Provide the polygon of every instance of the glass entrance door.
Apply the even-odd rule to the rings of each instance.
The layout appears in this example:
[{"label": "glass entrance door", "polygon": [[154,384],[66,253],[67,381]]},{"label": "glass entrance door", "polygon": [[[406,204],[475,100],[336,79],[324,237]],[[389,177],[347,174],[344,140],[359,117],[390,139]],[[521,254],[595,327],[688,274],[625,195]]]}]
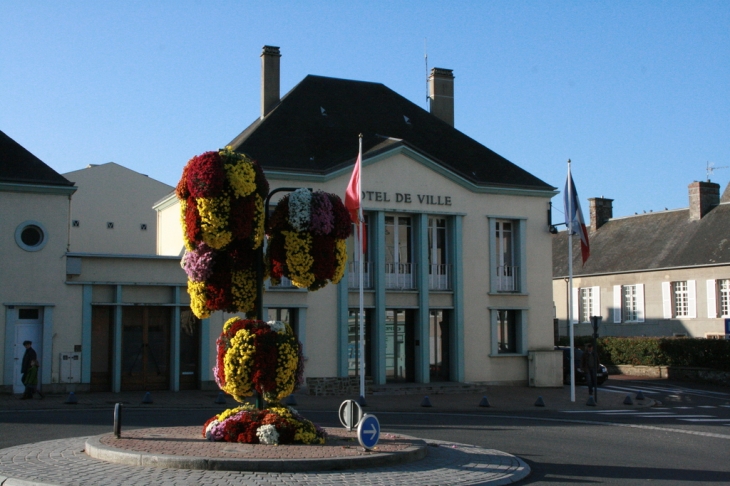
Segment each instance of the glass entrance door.
[{"label": "glass entrance door", "polygon": [[170,309],[165,307],[146,307],[124,307],[122,321],[123,326],[122,339],[122,368],[121,387],[122,391],[144,391],[169,389],[169,357],[171,313]]},{"label": "glass entrance door", "polygon": [[449,381],[449,330],[448,311],[440,310],[431,310],[429,318],[429,359],[430,381]]},{"label": "glass entrance door", "polygon": [[401,310],[387,309],[385,327],[386,355],[386,382],[415,382],[415,350],[414,343],[415,331],[414,310]]}]

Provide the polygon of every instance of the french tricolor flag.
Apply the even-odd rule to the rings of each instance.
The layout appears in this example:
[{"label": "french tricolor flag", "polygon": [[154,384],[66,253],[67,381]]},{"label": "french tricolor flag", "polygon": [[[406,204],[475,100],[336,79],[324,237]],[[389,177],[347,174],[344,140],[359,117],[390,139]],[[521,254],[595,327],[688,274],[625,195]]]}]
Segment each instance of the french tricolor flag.
[{"label": "french tricolor flag", "polygon": [[588,233],[581,210],[578,196],[573,181],[569,164],[569,167],[564,194],[564,201],[566,221],[569,236],[575,234],[580,235],[582,260],[584,265],[590,255],[590,248],[589,244]]}]

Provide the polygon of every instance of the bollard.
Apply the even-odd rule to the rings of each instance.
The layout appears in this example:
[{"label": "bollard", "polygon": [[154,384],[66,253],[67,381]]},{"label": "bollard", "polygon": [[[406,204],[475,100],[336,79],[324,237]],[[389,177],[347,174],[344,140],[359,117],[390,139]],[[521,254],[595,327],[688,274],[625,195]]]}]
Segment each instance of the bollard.
[{"label": "bollard", "polygon": [[367,407],[367,404],[365,398],[361,394],[357,400],[358,405],[361,407]]},{"label": "bollard", "polygon": [[586,405],[595,407],[596,406],[596,402],[593,396],[594,395],[590,395],[587,401]]},{"label": "bollard", "polygon": [[67,399],[64,403],[67,404],[77,404],[78,402],[77,397],[76,397],[74,392],[70,392],[70,393]]},{"label": "bollard", "polygon": [[644,400],[645,398],[645,397],[642,391],[639,391],[636,395],[636,400]]},{"label": "bollard", "polygon": [[534,406],[541,407],[545,407],[545,404],[542,396],[539,396],[536,401],[534,405]]},{"label": "bollard", "polygon": [[633,405],[633,401],[630,395],[627,395],[623,403],[625,405]]},{"label": "bollard", "polygon": [[144,404],[152,404],[153,402],[150,392],[146,392],[141,403]]},{"label": "bollard", "polygon": [[428,396],[425,396],[422,401],[421,403],[421,407],[432,407],[432,405],[430,401]]},{"label": "bollard", "polygon": [[483,397],[479,403],[478,407],[489,407],[491,406],[486,396],[483,396]]},{"label": "bollard", "polygon": [[286,398],[285,403],[285,405],[290,406],[296,406],[297,404],[297,402],[295,396],[292,394],[291,394]]},{"label": "bollard", "polygon": [[214,402],[216,404],[227,404],[224,393],[221,390]]},{"label": "bollard", "polygon": [[116,438],[121,438],[122,410],[122,403],[116,403],[114,410],[114,420],[113,431]]}]

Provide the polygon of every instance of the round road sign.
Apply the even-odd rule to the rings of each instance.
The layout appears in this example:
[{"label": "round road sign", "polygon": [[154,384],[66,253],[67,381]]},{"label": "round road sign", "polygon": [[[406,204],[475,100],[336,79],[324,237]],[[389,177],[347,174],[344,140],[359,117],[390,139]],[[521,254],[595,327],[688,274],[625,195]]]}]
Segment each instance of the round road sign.
[{"label": "round road sign", "polygon": [[365,414],[360,421],[357,431],[358,442],[366,449],[369,450],[375,447],[379,439],[380,431],[380,425],[378,420],[375,415]]},{"label": "round road sign", "polygon": [[362,417],[362,410],[359,404],[354,400],[345,400],[341,405],[339,409],[339,417],[342,424],[348,431],[352,431],[356,427],[357,427]]}]

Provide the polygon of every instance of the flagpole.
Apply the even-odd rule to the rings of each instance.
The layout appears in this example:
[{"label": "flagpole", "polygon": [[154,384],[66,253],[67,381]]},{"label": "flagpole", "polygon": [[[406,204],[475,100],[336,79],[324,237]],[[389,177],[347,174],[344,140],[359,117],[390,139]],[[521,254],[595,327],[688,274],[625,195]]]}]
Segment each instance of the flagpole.
[{"label": "flagpole", "polygon": [[570,398],[571,402],[575,402],[575,360],[573,314],[573,272],[572,263],[573,259],[572,252],[573,219],[573,203],[572,199],[573,189],[573,185],[571,173],[571,162],[569,158],[568,163],[568,194],[566,194],[568,202],[568,214],[566,214],[566,222],[568,230],[568,265],[569,279],[568,298],[569,304],[568,313],[568,317],[570,349]]},{"label": "flagpole", "polygon": [[[357,239],[358,243],[357,246],[359,265],[359,319],[360,375],[360,400],[361,404],[365,404],[365,356],[364,309],[364,303],[363,276],[364,272],[363,251],[363,220],[362,201],[358,210],[358,222],[357,229],[358,235]],[[358,182],[358,196],[361,197],[362,165],[362,133],[359,136],[359,146],[358,159],[360,162],[360,168]]]}]

